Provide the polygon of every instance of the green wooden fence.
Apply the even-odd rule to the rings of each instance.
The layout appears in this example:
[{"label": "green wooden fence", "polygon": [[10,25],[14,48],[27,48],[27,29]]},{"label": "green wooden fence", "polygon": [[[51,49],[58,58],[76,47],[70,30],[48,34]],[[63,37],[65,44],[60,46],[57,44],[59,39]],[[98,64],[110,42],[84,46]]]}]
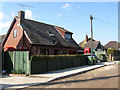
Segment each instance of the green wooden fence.
[{"label": "green wooden fence", "polygon": [[29,51],[7,51],[9,52],[4,52],[4,69],[8,71],[6,72],[10,72],[9,73],[13,70],[17,71],[21,71],[20,70],[25,73],[28,73],[29,71],[28,66],[29,68]]}]

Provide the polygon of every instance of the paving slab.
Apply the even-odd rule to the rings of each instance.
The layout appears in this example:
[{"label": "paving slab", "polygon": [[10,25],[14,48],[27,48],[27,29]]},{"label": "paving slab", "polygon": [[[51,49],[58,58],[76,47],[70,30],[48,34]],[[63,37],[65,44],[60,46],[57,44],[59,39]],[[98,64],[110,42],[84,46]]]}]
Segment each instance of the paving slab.
[{"label": "paving slab", "polygon": [[9,88],[7,89],[12,88],[24,88],[29,86],[38,85],[44,83],[45,83],[61,78],[77,74],[89,71],[103,66],[110,65],[115,64],[113,63],[118,63],[118,61],[114,61],[116,62],[100,62],[95,65],[87,66],[89,65],[83,66],[75,67],[62,70],[59,70],[55,71],[42,74],[35,74],[28,76],[30,77],[15,76],[11,76],[5,75],[2,77],[0,77],[0,85],[2,85],[2,88]]}]

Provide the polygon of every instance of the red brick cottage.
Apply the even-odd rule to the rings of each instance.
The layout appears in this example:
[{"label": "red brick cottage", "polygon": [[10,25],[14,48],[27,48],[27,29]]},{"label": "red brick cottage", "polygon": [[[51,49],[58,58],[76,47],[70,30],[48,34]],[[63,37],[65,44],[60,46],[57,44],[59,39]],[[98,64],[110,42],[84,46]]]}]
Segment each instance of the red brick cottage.
[{"label": "red brick cottage", "polygon": [[73,40],[72,35],[73,33],[68,31],[63,28],[56,26],[47,24],[40,22],[35,21],[33,20],[25,19],[25,12],[23,11],[19,11],[18,14],[18,16],[15,16],[10,27],[2,44],[5,50],[6,47],[13,47],[17,50],[21,50],[21,48],[26,49],[28,49],[32,55],[53,55],[70,54],[76,54],[78,53],[78,49],[80,49],[79,45]]}]

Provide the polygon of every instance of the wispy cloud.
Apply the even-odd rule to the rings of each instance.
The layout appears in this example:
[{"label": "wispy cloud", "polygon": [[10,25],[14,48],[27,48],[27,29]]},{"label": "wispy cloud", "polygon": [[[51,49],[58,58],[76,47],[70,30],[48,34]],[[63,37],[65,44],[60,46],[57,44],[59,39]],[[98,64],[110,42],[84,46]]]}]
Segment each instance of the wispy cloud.
[{"label": "wispy cloud", "polygon": [[11,23],[10,21],[6,22],[4,22],[2,21],[4,17],[5,18],[6,17],[4,13],[2,12],[0,12],[0,34],[5,34],[7,31]]},{"label": "wispy cloud", "polygon": [[30,19],[34,18],[33,17],[32,11],[28,10],[26,10],[25,13],[25,18]]},{"label": "wispy cloud", "polygon": [[66,3],[63,7],[62,5],[62,8],[66,8],[70,7],[70,4]]},{"label": "wispy cloud", "polygon": [[14,10],[11,14],[12,17],[15,17],[15,13]]},{"label": "wispy cloud", "polygon": [[63,15],[61,14],[59,14],[58,13],[57,18],[59,18]]},{"label": "wispy cloud", "polygon": [[1,21],[4,17],[4,16],[3,12],[0,12],[0,19]]},{"label": "wispy cloud", "polygon": [[9,21],[4,23],[2,22],[0,22],[0,29],[7,28],[10,26],[11,22]]}]

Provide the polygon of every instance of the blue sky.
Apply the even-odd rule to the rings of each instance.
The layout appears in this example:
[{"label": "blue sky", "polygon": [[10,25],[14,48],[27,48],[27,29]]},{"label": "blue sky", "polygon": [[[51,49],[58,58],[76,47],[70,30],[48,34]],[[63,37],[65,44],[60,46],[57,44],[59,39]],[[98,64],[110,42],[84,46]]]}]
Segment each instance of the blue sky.
[{"label": "blue sky", "polygon": [[[1,24],[0,30],[0,34],[6,34],[7,31],[13,19],[13,17],[17,15],[18,11],[23,10],[26,12],[26,18],[32,19],[37,21],[55,25],[63,27],[68,30],[72,32],[73,32],[73,37],[77,43],[78,43],[84,40],[86,33],[90,38],[90,21],[89,17],[91,13],[95,18],[93,21],[93,36],[95,40],[100,41],[103,45],[112,40],[114,40],[118,41],[118,3],[116,2],[3,2],[5,3],[0,3],[0,8],[1,6],[0,13],[0,26]],[[27,6],[20,6],[20,4],[25,5]]]}]

